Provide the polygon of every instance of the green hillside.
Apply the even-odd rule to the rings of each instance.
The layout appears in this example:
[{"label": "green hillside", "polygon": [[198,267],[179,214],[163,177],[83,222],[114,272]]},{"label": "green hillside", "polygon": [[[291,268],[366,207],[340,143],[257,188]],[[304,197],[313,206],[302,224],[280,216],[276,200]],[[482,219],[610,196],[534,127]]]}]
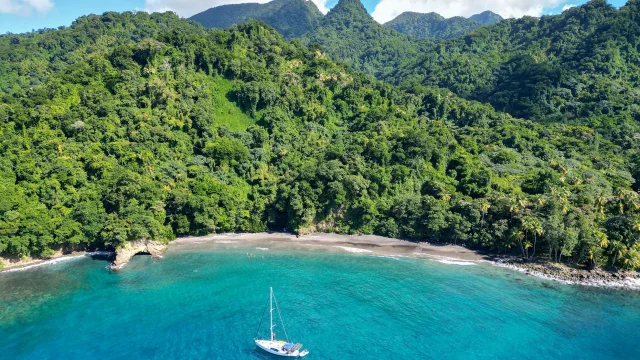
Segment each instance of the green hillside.
[{"label": "green hillside", "polygon": [[355,69],[379,76],[395,69],[397,64],[409,58],[416,57],[420,51],[411,38],[396,31],[379,24],[369,15],[360,0],[340,0],[321,21],[318,27],[301,37],[302,42],[309,45],[317,45],[333,59],[345,63]]},{"label": "green hillside", "polygon": [[[297,232],[321,231],[370,234],[454,243],[527,257],[541,256],[583,264],[640,268],[640,199],[634,187],[640,174],[637,105],[631,101],[635,92],[637,3],[633,1],[620,11],[595,3],[537,23],[527,19],[505,21],[457,40],[425,42],[425,50],[441,52],[438,58],[422,53],[419,68],[401,67],[396,74],[401,89],[330,60],[329,50],[371,73],[375,63],[388,71],[396,60],[407,64],[418,51],[406,36],[371,22],[357,0],[344,0],[323,20],[322,29],[343,29],[344,40],[363,42],[349,53],[345,44],[324,43],[328,50],[285,41],[281,35],[258,21],[222,30],[210,30],[172,14],[114,13],[79,18],[71,27],[19,35],[0,36],[0,236],[0,252],[3,256],[48,255],[55,250],[119,246],[127,241],[141,239],[169,240],[181,235],[290,229]],[[539,47],[529,69],[580,69],[569,93],[582,99],[581,112],[599,104],[601,110],[570,118],[565,108],[540,118],[536,115],[553,89],[528,98],[527,120],[496,111],[491,105],[458,97],[451,91],[429,85],[449,86],[469,98],[476,96],[477,76],[491,83],[501,72],[486,74],[477,70],[508,58],[508,54],[489,58],[495,49],[532,52]],[[522,91],[522,87],[494,82],[501,91]],[[506,76],[527,68],[499,66]],[[528,26],[532,34],[525,38],[515,29]],[[488,57],[472,57],[465,45]],[[563,46],[543,40],[550,37],[564,41]],[[443,66],[456,58],[457,69]],[[460,46],[445,51],[444,44]],[[527,106],[524,98],[511,97]],[[450,75],[455,70],[468,77]]]}]

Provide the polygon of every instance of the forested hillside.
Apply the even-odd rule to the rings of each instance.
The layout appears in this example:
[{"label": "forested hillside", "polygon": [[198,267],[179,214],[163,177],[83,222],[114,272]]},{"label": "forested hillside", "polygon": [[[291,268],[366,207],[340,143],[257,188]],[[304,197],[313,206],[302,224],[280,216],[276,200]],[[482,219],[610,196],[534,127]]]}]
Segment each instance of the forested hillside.
[{"label": "forested hillside", "polygon": [[420,49],[410,37],[377,23],[367,12],[360,0],[340,0],[321,21],[319,26],[303,36],[301,39],[304,44],[319,45],[333,59],[347,64],[356,70],[363,71],[378,76],[391,72],[401,63],[417,57]]},{"label": "forested hillside", "polygon": [[467,34],[481,26],[494,24],[499,22],[504,19],[498,15],[489,11],[467,18],[461,17],[454,17],[447,19],[436,13],[426,13],[404,12],[394,19],[383,25],[406,35],[416,38],[448,39],[458,37]]},{"label": "forested hillside", "polygon": [[417,84],[438,86],[449,89],[463,97],[490,103],[498,109],[516,116],[547,122],[564,122],[591,125],[596,117],[599,127],[620,126],[626,123],[636,124],[640,117],[638,112],[640,76],[640,0],[631,0],[619,11],[603,0],[594,0],[583,6],[570,9],[560,15],[506,20],[495,25],[481,28],[466,36],[421,47],[425,51],[417,58],[411,57],[397,70],[384,77],[387,81],[409,87]]},{"label": "forested hillside", "polygon": [[[181,235],[285,229],[301,232],[314,230],[370,234],[457,243],[530,257],[542,255],[592,265],[612,264],[624,268],[640,268],[640,200],[632,188],[639,157],[634,136],[638,118],[613,108],[592,124],[517,119],[488,105],[459,98],[450,91],[422,85],[424,78],[403,90],[331,61],[323,50],[287,41],[263,23],[251,22],[225,30],[209,30],[171,14],[110,13],[79,18],[70,28],[0,37],[0,222],[0,252],[4,255],[48,255],[55,249],[115,246],[140,238],[168,240]],[[360,12],[355,0],[342,1],[339,13]],[[363,23],[361,30],[397,32]],[[345,23],[337,16],[330,20],[352,34]],[[614,78],[631,82],[630,75],[622,72]],[[621,60],[635,47],[618,51]],[[610,123],[624,115],[626,123]]]},{"label": "forested hillside", "polygon": [[314,3],[308,0],[273,0],[264,4],[252,3],[248,3],[224,5],[212,8],[191,17],[190,20],[198,22],[206,27],[222,29],[228,28],[236,24],[240,24],[250,20],[259,20],[264,22],[274,28],[287,39],[291,39],[300,36],[316,27],[323,15]]}]

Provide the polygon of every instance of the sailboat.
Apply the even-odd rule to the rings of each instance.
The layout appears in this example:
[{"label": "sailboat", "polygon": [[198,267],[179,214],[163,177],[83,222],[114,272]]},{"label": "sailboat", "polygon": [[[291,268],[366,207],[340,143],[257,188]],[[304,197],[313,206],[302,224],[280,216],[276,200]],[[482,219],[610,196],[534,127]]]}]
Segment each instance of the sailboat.
[{"label": "sailboat", "polygon": [[[302,344],[290,342],[277,304],[272,288],[270,288],[269,306],[270,308],[270,339],[266,340],[258,339],[258,335],[266,310],[266,306],[259,324],[256,335],[254,339],[256,345],[260,348],[269,353],[280,356],[289,357],[303,357],[310,353],[306,350],[301,350]],[[286,341],[280,340],[276,340],[276,336],[273,329],[277,326],[273,322],[273,312],[274,308],[273,305],[275,301],[277,313],[285,335]]]}]

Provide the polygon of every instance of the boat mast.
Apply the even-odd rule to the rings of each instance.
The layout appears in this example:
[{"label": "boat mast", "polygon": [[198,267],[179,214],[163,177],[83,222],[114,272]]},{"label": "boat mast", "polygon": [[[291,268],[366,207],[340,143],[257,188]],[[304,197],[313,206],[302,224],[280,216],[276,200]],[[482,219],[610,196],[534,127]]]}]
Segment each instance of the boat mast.
[{"label": "boat mast", "polygon": [[270,289],[270,335],[271,341],[274,341],[273,324],[273,291],[271,286]]}]

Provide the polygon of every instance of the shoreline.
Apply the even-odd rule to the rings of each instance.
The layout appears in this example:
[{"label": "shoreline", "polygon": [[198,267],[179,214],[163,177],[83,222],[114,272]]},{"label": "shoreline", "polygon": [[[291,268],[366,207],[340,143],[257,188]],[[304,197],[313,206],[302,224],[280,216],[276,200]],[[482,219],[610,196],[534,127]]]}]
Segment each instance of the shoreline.
[{"label": "shoreline", "polygon": [[[217,234],[195,237],[183,237],[170,242],[167,247],[168,252],[180,249],[217,248],[246,248],[260,251],[277,250],[308,250],[312,248],[337,253],[395,258],[407,257],[418,258],[427,258],[444,264],[459,265],[473,265],[486,264],[569,285],[578,285],[594,287],[640,290],[640,272],[611,272],[600,269],[588,270],[572,268],[566,265],[542,261],[526,261],[514,256],[504,256],[488,254],[456,245],[449,245],[414,242],[373,235],[349,235],[326,233],[316,233],[300,236],[288,233],[274,232],[272,233],[235,233]],[[1,273],[29,269],[85,256],[113,257],[119,255],[113,252],[101,251],[92,252],[82,251],[69,254],[59,253],[48,259],[37,259],[7,264]]]},{"label": "shoreline", "polygon": [[605,288],[616,288],[632,290],[640,290],[640,273],[627,271],[613,272],[601,269],[585,270],[587,269],[577,269],[563,264],[544,261],[533,261],[527,262],[522,259],[513,257],[504,257],[495,259],[491,262],[493,266],[504,268],[523,273],[527,275],[558,282],[569,285],[576,285]]},{"label": "shoreline", "polygon": [[485,264],[515,271],[531,276],[570,285],[636,290],[640,290],[640,272],[611,272],[600,269],[588,270],[573,268],[563,264],[557,264],[545,261],[535,262],[523,261],[520,257],[489,254],[455,245],[445,245],[414,242],[372,235],[346,235],[326,233],[317,233],[299,236],[285,233],[252,233],[250,234],[218,234],[200,237],[189,237],[177,239],[169,244],[169,249],[176,247],[234,248],[243,247],[265,250],[265,246],[271,246],[277,249],[320,247],[332,252],[387,257],[401,257],[428,258],[444,264],[459,265],[472,265]]},{"label": "shoreline", "polygon": [[27,258],[27,260],[22,260],[11,262],[11,260],[4,258],[0,258],[0,261],[4,263],[4,267],[0,273],[6,273],[26,270],[43,266],[55,264],[60,262],[67,261],[84,257],[101,257],[108,258],[114,256],[115,252],[105,251],[76,251],[66,254],[59,252],[50,257],[44,258]]},{"label": "shoreline", "polygon": [[322,247],[337,252],[359,254],[397,256],[413,255],[464,261],[487,261],[489,257],[476,251],[470,250],[461,246],[451,245],[444,245],[414,242],[372,235],[346,235],[326,233],[317,233],[298,236],[294,234],[282,233],[247,233],[245,234],[219,234],[197,237],[186,237],[177,239],[169,243],[169,251],[174,248],[185,247],[190,248],[205,247],[209,248],[213,247],[232,248],[242,247],[263,248],[269,246],[279,249],[306,248],[311,247]]}]

